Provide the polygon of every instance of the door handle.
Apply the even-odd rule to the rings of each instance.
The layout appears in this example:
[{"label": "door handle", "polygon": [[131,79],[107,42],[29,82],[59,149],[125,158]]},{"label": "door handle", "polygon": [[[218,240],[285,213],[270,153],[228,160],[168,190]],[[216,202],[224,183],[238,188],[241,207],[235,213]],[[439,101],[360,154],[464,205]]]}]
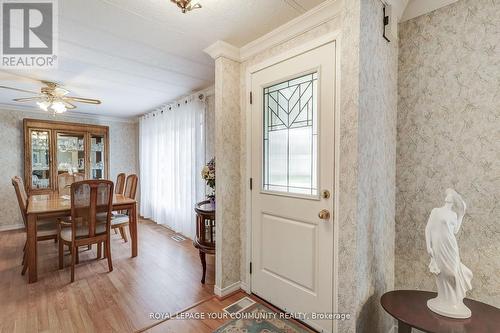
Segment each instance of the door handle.
[{"label": "door handle", "polygon": [[318,215],[319,218],[326,221],[327,220],[329,220],[331,215],[330,212],[326,209],[324,209],[320,211]]}]

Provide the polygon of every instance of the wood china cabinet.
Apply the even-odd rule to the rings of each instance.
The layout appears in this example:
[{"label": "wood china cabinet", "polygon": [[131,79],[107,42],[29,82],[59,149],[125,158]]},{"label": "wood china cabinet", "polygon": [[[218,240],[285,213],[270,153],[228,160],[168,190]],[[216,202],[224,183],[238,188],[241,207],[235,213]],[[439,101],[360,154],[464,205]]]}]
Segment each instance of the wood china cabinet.
[{"label": "wood china cabinet", "polygon": [[28,193],[45,193],[57,190],[57,176],[62,173],[83,173],[87,179],[108,179],[109,175],[109,128],[104,126],[30,119],[24,119],[24,150],[25,182]]}]

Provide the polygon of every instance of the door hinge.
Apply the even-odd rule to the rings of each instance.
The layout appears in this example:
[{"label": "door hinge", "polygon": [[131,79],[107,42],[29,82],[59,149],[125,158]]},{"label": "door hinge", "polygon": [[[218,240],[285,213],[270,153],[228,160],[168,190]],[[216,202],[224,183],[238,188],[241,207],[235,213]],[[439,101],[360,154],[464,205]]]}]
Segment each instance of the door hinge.
[{"label": "door hinge", "polygon": [[250,104],[253,104],[253,94],[254,93],[250,92]]},{"label": "door hinge", "polygon": [[250,262],[249,269],[249,273],[252,274],[252,262]]},{"label": "door hinge", "polygon": [[250,190],[254,189],[253,188],[253,178],[250,178],[249,181]]}]

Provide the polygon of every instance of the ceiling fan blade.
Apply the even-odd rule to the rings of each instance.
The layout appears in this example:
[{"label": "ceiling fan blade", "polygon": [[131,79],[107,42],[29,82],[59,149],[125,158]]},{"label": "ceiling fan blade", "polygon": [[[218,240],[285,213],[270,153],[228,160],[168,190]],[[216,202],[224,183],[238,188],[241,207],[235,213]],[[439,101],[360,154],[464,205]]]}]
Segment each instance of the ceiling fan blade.
[{"label": "ceiling fan blade", "polygon": [[69,102],[66,100],[62,100],[63,104],[65,105],[67,109],[76,109],[77,107],[73,104]]},{"label": "ceiling fan blade", "polygon": [[34,94],[38,95],[40,93],[38,92],[34,92],[26,90],[15,88],[11,87],[3,86],[0,85],[0,88],[10,90],[22,92],[27,93]]},{"label": "ceiling fan blade", "polygon": [[101,101],[96,99],[91,99],[78,97],[66,96],[68,97],[64,97],[64,99],[69,100],[71,100],[75,102],[79,102],[83,103],[92,104],[96,105],[101,104]]},{"label": "ceiling fan blade", "polygon": [[39,97],[35,97],[23,98],[13,99],[13,101],[20,102],[25,102],[38,101],[44,96],[37,96]]}]

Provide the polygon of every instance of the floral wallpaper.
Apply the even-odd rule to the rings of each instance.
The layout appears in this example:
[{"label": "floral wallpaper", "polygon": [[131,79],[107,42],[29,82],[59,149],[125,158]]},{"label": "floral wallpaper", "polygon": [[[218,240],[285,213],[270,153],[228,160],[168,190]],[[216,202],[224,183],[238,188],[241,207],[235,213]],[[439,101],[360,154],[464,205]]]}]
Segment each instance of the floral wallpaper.
[{"label": "floral wallpaper", "polygon": [[383,37],[383,26],[380,19],[383,15],[383,7],[379,0],[362,0],[361,4],[360,63],[358,134],[358,195],[356,249],[356,276],[358,311],[356,318],[356,332],[389,332],[394,325],[392,317],[385,312],[380,304],[380,297],[386,292],[394,289],[395,208],[396,146],[397,111],[398,44],[396,39],[389,43]]},{"label": "floral wallpaper", "polygon": [[[0,229],[11,228],[14,226],[19,226],[23,224],[18,205],[10,179],[14,176],[18,175],[24,178],[23,153],[24,146],[23,139],[23,128],[22,119],[28,118],[52,120],[54,119],[51,115],[35,112],[25,112],[17,110],[0,110],[0,141],[2,147],[0,157],[0,197],[0,210],[2,213],[0,220]],[[118,173],[123,172],[129,174],[138,172],[138,127],[136,122],[127,120],[121,121],[101,121],[89,118],[84,120],[69,116],[57,116],[57,120],[73,122],[89,123],[109,126],[110,142],[110,175],[111,179],[115,179]]]},{"label": "floral wallpaper", "polygon": [[473,271],[472,290],[469,297],[500,307],[500,63],[500,0],[461,0],[453,4],[404,23],[400,25],[399,85],[397,168],[396,230],[396,287],[436,290],[434,279],[427,269],[429,260],[425,248],[424,230],[431,208],[443,205],[445,188],[451,187],[457,190],[463,197],[468,206],[467,213],[458,236],[462,262]]},{"label": "floral wallpaper", "polygon": [[217,230],[216,239],[216,287],[221,289],[228,288],[240,281],[240,225],[239,221],[240,211],[240,197],[241,179],[239,166],[241,145],[240,140],[240,93],[238,83],[240,79],[239,72],[239,63],[226,58],[221,57],[215,60],[215,154],[217,158],[216,209]]},{"label": "floral wallpaper", "polygon": [[211,158],[215,156],[215,99],[214,95],[207,95],[205,101],[206,105],[205,114],[205,154],[206,162],[210,161]]}]

